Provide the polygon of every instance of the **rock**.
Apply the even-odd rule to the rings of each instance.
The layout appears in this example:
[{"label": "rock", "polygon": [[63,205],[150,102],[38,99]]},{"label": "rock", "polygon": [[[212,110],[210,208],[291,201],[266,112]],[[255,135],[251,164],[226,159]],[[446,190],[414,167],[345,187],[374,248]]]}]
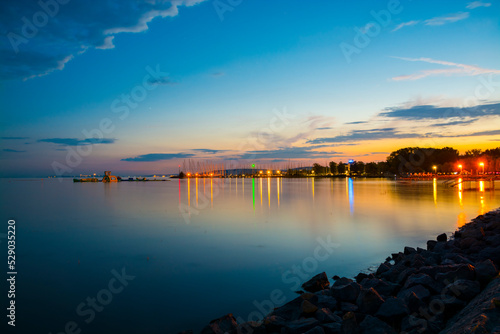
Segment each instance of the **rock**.
[{"label": "rock", "polygon": [[407,306],[402,299],[393,297],[388,297],[385,301],[381,306],[375,316],[385,319],[398,318],[402,318],[409,314],[409,310]]},{"label": "rock", "polygon": [[326,308],[322,308],[317,311],[314,316],[320,323],[341,322],[342,320],[339,316],[335,314],[330,310]]},{"label": "rock", "polygon": [[406,289],[402,289],[398,294],[397,297],[404,301],[406,303],[408,303],[411,295],[413,292],[420,300],[424,301],[427,300],[430,296],[431,295],[428,289],[427,289],[423,286],[419,284]]},{"label": "rock", "polygon": [[348,302],[341,302],[340,307],[341,311],[346,312],[355,312],[358,310],[358,306],[355,304]]},{"label": "rock", "polygon": [[299,319],[302,313],[302,302],[305,300],[300,296],[296,298],[271,312],[269,316],[276,316],[287,321],[291,321]]},{"label": "rock", "polygon": [[449,266],[453,269],[445,273],[440,273],[436,274],[436,281],[440,282],[446,285],[454,281],[462,279],[469,280],[475,280],[475,269],[472,265],[466,264],[458,264],[460,265]]},{"label": "rock", "polygon": [[366,289],[373,288],[382,296],[389,296],[394,294],[395,292],[399,287],[399,285],[394,283],[388,282],[385,281],[377,278],[372,278],[368,279],[364,279],[361,283],[361,286]]},{"label": "rock", "polygon": [[331,278],[335,281],[339,279],[341,278],[337,275],[335,275]]},{"label": "rock", "polygon": [[476,265],[476,277],[479,282],[484,286],[489,283],[492,279],[498,275],[498,270],[494,264],[490,259],[488,259]]},{"label": "rock", "polygon": [[307,334],[325,334],[325,332],[323,328],[324,327],[317,326],[312,329],[304,333]]},{"label": "rock", "polygon": [[413,254],[417,252],[415,248],[406,246],[404,249],[404,254],[406,255]]},{"label": "rock", "polygon": [[442,290],[444,287],[444,285],[439,283],[432,278],[428,275],[423,273],[415,273],[408,277],[408,278],[405,283],[403,288],[406,289],[416,285],[421,285],[435,293],[439,294]]},{"label": "rock", "polygon": [[430,241],[427,241],[427,249],[428,251],[432,251],[437,243],[437,241],[432,240],[428,240]]},{"label": "rock", "polygon": [[343,334],[358,334],[360,333],[359,326],[358,326],[355,314],[353,312],[349,312],[344,315],[341,327],[340,333]]},{"label": "rock", "polygon": [[288,323],[288,321],[278,316],[274,315],[270,315],[270,316],[265,317],[263,321],[263,325],[265,326],[266,332],[277,332],[279,333],[284,326]]},{"label": "rock", "polygon": [[399,284],[404,284],[404,283],[409,276],[417,272],[417,269],[413,268],[408,268],[404,270],[398,275],[397,282]]},{"label": "rock", "polygon": [[393,329],[386,323],[373,316],[367,315],[364,319],[360,324],[359,327],[361,331],[361,333],[365,334],[396,334],[396,331]]},{"label": "rock", "polygon": [[375,314],[383,303],[384,303],[384,299],[380,296],[374,288],[367,289],[362,289],[357,299],[357,303],[360,312],[370,314]]},{"label": "rock", "polygon": [[318,308],[327,308],[333,311],[334,310],[336,309],[337,305],[337,300],[331,296],[327,295],[319,295],[317,300],[316,302],[316,306],[317,304]]},{"label": "rock", "polygon": [[403,318],[401,324],[401,333],[423,333],[427,327],[427,321],[412,314]]},{"label": "rock", "polygon": [[334,283],[332,287],[339,286],[343,286],[348,284],[352,282],[353,282],[353,280],[345,277],[340,277],[342,278],[338,278]]},{"label": "rock", "polygon": [[311,318],[304,318],[306,319],[301,319],[289,322],[285,325],[281,331],[281,333],[286,334],[301,334],[306,332],[310,330],[319,325],[319,321],[317,319]]},{"label": "rock", "polygon": [[441,233],[443,234],[438,235],[436,239],[439,242],[445,242],[447,241],[447,237],[446,233]]},{"label": "rock", "polygon": [[324,272],[315,276],[308,281],[303,284],[302,283],[302,288],[307,291],[310,292],[316,292],[330,287],[330,283],[327,276],[325,272]]},{"label": "rock", "polygon": [[445,291],[446,295],[456,297],[467,302],[471,300],[480,293],[480,283],[476,281],[464,280],[458,280],[446,286]]},{"label": "rock", "polygon": [[373,274],[368,274],[370,275],[363,273],[359,273],[356,277],[355,275],[355,279],[357,283],[360,283],[365,279],[374,277]]},{"label": "rock", "polygon": [[210,321],[209,325],[202,329],[201,334],[220,334],[235,333],[238,325],[236,320],[232,314],[228,314],[220,318]]},{"label": "rock", "polygon": [[250,321],[251,322],[243,323],[238,325],[236,333],[239,334],[266,334],[266,329],[264,325],[260,322],[256,322]]},{"label": "rock", "polygon": [[388,271],[390,268],[387,264],[383,263],[381,263],[376,272],[377,277],[378,276]]},{"label": "rock", "polygon": [[340,323],[335,323],[323,324],[322,326],[325,332],[325,334],[340,334],[341,328],[341,323],[339,322]]},{"label": "rock", "polygon": [[351,302],[355,302],[361,289],[360,285],[357,283],[353,282],[349,283],[349,284],[341,286],[333,286],[330,291],[331,291],[332,296],[338,300],[343,301]]},{"label": "rock", "polygon": [[302,303],[302,313],[306,315],[310,315],[314,313],[318,310],[318,307],[307,300],[304,300]]}]

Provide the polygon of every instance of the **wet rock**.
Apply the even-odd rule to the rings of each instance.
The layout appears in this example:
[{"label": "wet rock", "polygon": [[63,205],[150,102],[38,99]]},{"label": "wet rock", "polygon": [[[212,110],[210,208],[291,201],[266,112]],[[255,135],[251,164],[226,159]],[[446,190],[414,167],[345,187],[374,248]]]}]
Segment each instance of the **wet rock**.
[{"label": "wet rock", "polygon": [[384,302],[384,300],[373,287],[368,289],[362,289],[357,299],[357,303],[360,312],[370,314],[375,314]]},{"label": "wet rock", "polygon": [[361,333],[365,334],[396,334],[396,331],[392,328],[386,323],[375,317],[369,315],[368,314],[360,324],[359,327]]},{"label": "wet rock", "polygon": [[265,334],[267,333],[266,328],[261,322],[255,322],[252,321],[244,323],[238,325],[236,332],[238,334]]},{"label": "wet rock", "polygon": [[290,321],[299,319],[302,313],[302,303],[305,299],[300,296],[291,301],[276,309],[270,313],[270,316],[276,316],[287,321]]},{"label": "wet rock", "polygon": [[359,273],[356,277],[355,275],[355,279],[357,283],[360,283],[365,279],[373,278],[375,276],[372,274]]},{"label": "wet rock", "polygon": [[348,284],[352,282],[353,282],[353,280],[345,277],[341,277],[336,280],[332,286],[332,287],[339,286],[343,286]]},{"label": "wet rock", "polygon": [[483,286],[489,283],[492,279],[498,275],[498,269],[490,259],[487,259],[477,264],[475,268],[476,268],[476,277],[477,279]]},{"label": "wet rock", "polygon": [[407,306],[402,299],[393,297],[388,297],[385,301],[381,306],[375,316],[385,319],[398,318],[402,318],[409,314],[409,310]]},{"label": "wet rock", "polygon": [[423,273],[416,273],[409,276],[404,285],[403,288],[406,289],[416,285],[421,285],[433,292],[436,293],[440,293],[444,286],[443,284],[439,283],[432,278],[428,275]]},{"label": "wet rock", "polygon": [[220,334],[235,333],[238,325],[236,320],[232,314],[228,314],[220,318],[210,321],[209,325],[202,329],[201,334]]},{"label": "wet rock", "polygon": [[447,237],[446,233],[441,233],[443,234],[438,235],[436,239],[439,242],[445,242],[447,241]]},{"label": "wet rock", "polygon": [[361,289],[360,285],[357,283],[353,282],[349,283],[349,284],[341,286],[333,286],[330,291],[333,297],[341,301],[354,302],[355,302],[358,296]]},{"label": "wet rock", "polygon": [[390,266],[386,265],[388,264],[382,263],[378,268],[376,272],[377,277],[378,276],[390,270]]},{"label": "wet rock", "polygon": [[275,315],[271,315],[264,318],[263,323],[267,332],[277,332],[279,333],[284,326],[289,322],[281,317]]},{"label": "wet rock", "polygon": [[315,276],[308,281],[303,284],[302,283],[302,287],[305,291],[312,292],[316,292],[330,287],[330,284],[327,276],[325,272],[324,272]]},{"label": "wet rock", "polygon": [[409,276],[417,272],[417,269],[413,268],[408,268],[404,270],[398,275],[397,282],[395,283],[402,284],[403,284]]}]

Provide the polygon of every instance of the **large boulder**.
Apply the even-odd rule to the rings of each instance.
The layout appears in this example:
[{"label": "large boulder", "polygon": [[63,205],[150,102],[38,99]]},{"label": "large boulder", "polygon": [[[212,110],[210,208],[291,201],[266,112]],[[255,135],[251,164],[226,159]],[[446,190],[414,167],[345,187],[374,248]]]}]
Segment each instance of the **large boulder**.
[{"label": "large boulder", "polygon": [[376,314],[376,316],[383,319],[402,318],[409,314],[409,310],[407,306],[402,299],[393,297],[388,297],[385,301],[381,306]]},{"label": "large boulder", "polygon": [[367,315],[361,323],[360,322],[359,328],[362,334],[396,334],[396,331],[383,321],[375,317],[368,315]]},{"label": "large boulder", "polygon": [[370,314],[375,314],[384,302],[384,300],[373,287],[368,289],[362,289],[357,299],[357,303],[360,312]]},{"label": "large boulder", "polygon": [[351,302],[355,302],[361,290],[361,286],[357,283],[353,282],[350,283],[342,286],[333,286],[330,291],[333,297],[340,301]]}]

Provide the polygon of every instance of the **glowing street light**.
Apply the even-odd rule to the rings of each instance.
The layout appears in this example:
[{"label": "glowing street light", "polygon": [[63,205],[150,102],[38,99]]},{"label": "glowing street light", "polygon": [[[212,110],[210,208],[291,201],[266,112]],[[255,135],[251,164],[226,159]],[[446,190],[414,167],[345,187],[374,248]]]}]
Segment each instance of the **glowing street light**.
[{"label": "glowing street light", "polygon": [[191,175],[191,173],[187,173],[187,176],[190,177]]},{"label": "glowing street light", "polygon": [[267,174],[271,174],[271,171],[269,170],[268,169]]},{"label": "glowing street light", "polygon": [[437,175],[437,166],[433,166],[432,168],[433,168],[436,175]]},{"label": "glowing street light", "polygon": [[260,169],[259,174],[263,174],[263,171],[261,170]]},{"label": "glowing street light", "polygon": [[460,169],[460,174],[462,174],[462,169],[463,167],[460,163],[458,166]]},{"label": "glowing street light", "polygon": [[480,166],[482,167],[482,174],[484,174],[484,162],[480,162],[479,165]]}]

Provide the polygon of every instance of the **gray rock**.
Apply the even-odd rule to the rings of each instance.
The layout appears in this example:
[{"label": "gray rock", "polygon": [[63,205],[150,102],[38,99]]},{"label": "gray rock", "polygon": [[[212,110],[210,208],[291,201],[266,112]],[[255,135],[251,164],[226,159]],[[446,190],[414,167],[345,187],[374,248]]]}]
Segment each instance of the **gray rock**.
[{"label": "gray rock", "polygon": [[343,334],[359,334],[360,332],[359,326],[357,322],[355,314],[353,312],[349,312],[344,315],[342,323],[340,333]]},{"label": "gray rock", "polygon": [[353,282],[353,280],[345,277],[341,277],[336,280],[335,281],[332,286],[332,287],[339,286],[343,286],[348,284],[352,282]]},{"label": "gray rock", "polygon": [[469,280],[475,280],[475,269],[472,265],[466,264],[460,264],[458,265],[450,266],[453,270],[449,271],[445,273],[440,273],[436,274],[436,281],[440,282],[446,285],[454,281],[462,279]]},{"label": "gray rock", "polygon": [[437,241],[432,240],[428,240],[430,241],[427,241],[427,250],[429,251],[433,251],[434,248],[437,243]]},{"label": "gray rock", "polygon": [[326,323],[337,322],[341,322],[342,320],[339,316],[335,314],[330,310],[326,308],[322,308],[317,311],[314,316],[319,322],[323,324]]},{"label": "gray rock", "polygon": [[405,248],[404,246],[404,254],[407,255],[412,254],[417,252],[415,248],[406,246]]},{"label": "gray rock", "polygon": [[447,241],[447,237],[446,233],[441,233],[443,234],[438,235],[436,239],[439,242],[445,242]]},{"label": "gray rock", "polygon": [[323,272],[313,277],[308,281],[303,284],[302,283],[302,288],[307,291],[310,292],[316,292],[330,287],[330,283],[327,276],[325,272]]},{"label": "gray rock", "polygon": [[416,285],[409,287],[411,288],[403,289],[398,293],[397,297],[404,301],[405,303],[409,303],[409,299],[412,293],[414,293],[419,299],[423,301],[427,300],[430,296],[431,295],[428,289],[427,289],[423,286],[419,284],[420,285]]},{"label": "gray rock", "polygon": [[377,277],[378,276],[386,272],[390,269],[390,266],[384,263],[381,263],[376,272]]},{"label": "gray rock", "polygon": [[327,295],[319,295],[317,301],[316,300],[316,305],[320,308],[327,308],[333,311],[334,310],[336,309],[337,305],[337,300],[331,296]]},{"label": "gray rock", "polygon": [[340,307],[340,309],[344,312],[355,312],[358,310],[358,306],[355,304],[348,302],[341,302]]},{"label": "gray rock", "polygon": [[319,321],[317,319],[311,318],[304,318],[306,319],[301,319],[289,322],[284,326],[281,332],[281,333],[286,334],[301,334],[306,332],[310,330],[319,325]]},{"label": "gray rock", "polygon": [[435,293],[440,293],[444,287],[444,285],[439,283],[432,278],[428,275],[423,273],[417,273],[413,274],[407,279],[403,288],[406,289],[413,286],[417,285],[421,285]]},{"label": "gray rock", "polygon": [[373,288],[382,296],[388,296],[393,295],[395,291],[399,288],[399,285],[394,283],[389,282],[376,278],[371,278],[369,279],[365,279],[361,282],[361,286],[366,289]]}]

